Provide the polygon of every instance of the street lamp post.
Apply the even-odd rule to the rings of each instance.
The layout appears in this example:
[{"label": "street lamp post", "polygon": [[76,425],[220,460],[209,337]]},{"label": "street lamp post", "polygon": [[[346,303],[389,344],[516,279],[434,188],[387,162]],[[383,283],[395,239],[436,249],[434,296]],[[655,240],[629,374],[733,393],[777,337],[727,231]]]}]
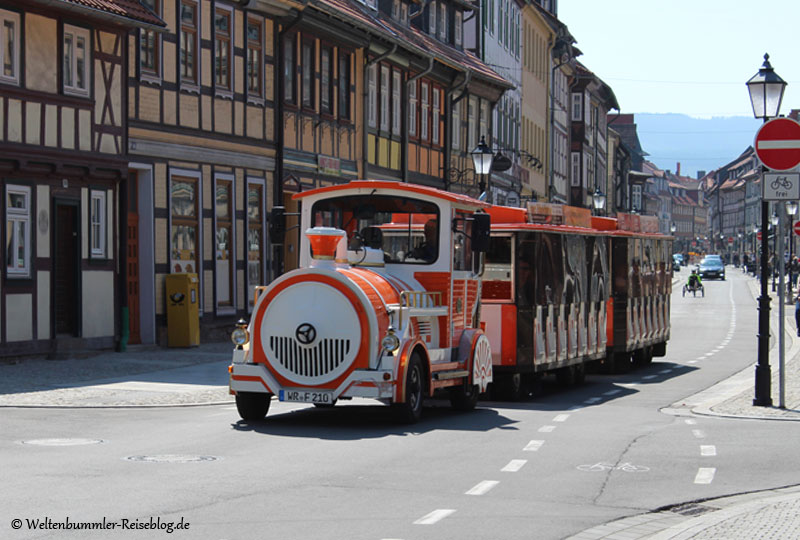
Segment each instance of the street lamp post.
[{"label": "street lamp post", "polygon": [[491,186],[486,183],[491,170],[492,163],[494,156],[491,149],[486,145],[485,136],[482,135],[478,146],[470,153],[473,160],[475,172],[480,178],[479,183],[480,197],[482,201],[488,197],[489,202],[491,202]]},{"label": "street lamp post", "polygon": [[[755,372],[755,397],[752,403],[757,406],[771,406],[771,372],[769,364],[769,304],[770,300],[767,289],[768,239],[762,233],[761,252],[761,292],[758,302],[759,317],[758,328],[758,361]],[[774,71],[768,60],[769,56],[765,54],[763,64],[758,73],[746,82],[755,118],[761,118],[766,123],[769,119],[777,116],[779,111],[786,84]],[[768,228],[769,217],[768,202],[762,199],[761,204],[761,229],[765,234]],[[764,182],[762,166],[762,184]]]}]

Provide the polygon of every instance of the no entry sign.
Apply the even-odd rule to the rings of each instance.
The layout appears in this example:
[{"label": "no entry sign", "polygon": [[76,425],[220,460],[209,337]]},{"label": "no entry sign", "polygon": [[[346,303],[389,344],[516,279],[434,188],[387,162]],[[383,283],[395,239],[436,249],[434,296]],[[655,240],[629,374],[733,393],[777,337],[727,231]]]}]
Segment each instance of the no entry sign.
[{"label": "no entry sign", "polygon": [[800,221],[796,221],[793,225],[793,230],[796,235],[800,236]]},{"label": "no entry sign", "polygon": [[800,162],[800,123],[788,118],[777,118],[767,122],[758,130],[755,140],[755,151],[762,164],[769,169],[776,171],[785,171],[795,168]]}]

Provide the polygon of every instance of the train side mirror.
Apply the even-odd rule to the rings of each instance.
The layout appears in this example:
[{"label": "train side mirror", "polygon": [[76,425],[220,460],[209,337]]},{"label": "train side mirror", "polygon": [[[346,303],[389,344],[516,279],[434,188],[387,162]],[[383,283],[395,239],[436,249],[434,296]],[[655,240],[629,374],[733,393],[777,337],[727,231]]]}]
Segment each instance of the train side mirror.
[{"label": "train side mirror", "polygon": [[285,240],[286,228],[286,221],[285,208],[281,206],[274,206],[269,216],[269,239],[272,244],[283,244]]},{"label": "train side mirror", "polygon": [[471,238],[472,249],[474,252],[485,253],[488,249],[489,245],[491,218],[489,214],[483,213],[475,213],[472,218],[472,240]]}]

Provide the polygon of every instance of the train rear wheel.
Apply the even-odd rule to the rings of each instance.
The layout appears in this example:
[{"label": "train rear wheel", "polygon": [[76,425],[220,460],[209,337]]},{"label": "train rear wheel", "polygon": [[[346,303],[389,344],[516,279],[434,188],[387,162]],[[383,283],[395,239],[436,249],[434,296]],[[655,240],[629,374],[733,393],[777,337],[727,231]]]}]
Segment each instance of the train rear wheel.
[{"label": "train rear wheel", "polygon": [[269,409],[271,401],[272,394],[251,392],[238,392],[235,397],[237,410],[241,418],[246,421],[256,421],[264,419]]},{"label": "train rear wheel", "polygon": [[461,411],[468,411],[472,410],[476,407],[479,395],[479,387],[476,385],[470,385],[466,381],[464,385],[450,388],[450,400],[452,408]]},{"label": "train rear wheel", "polygon": [[492,394],[495,399],[509,401],[519,401],[524,397],[523,382],[522,375],[518,373],[503,375],[495,375],[495,379],[492,384],[493,390]]}]

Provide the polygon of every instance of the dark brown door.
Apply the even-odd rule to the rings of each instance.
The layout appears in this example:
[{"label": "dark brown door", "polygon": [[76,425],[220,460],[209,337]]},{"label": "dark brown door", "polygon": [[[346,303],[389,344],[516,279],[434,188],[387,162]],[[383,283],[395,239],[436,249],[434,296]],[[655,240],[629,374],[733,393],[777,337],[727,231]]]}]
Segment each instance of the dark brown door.
[{"label": "dark brown door", "polygon": [[129,319],[129,344],[141,344],[140,319],[140,307],[138,245],[138,177],[135,171],[131,171],[129,179],[127,226],[127,261],[126,272]]},{"label": "dark brown door", "polygon": [[55,207],[56,221],[55,239],[54,284],[55,323],[57,334],[78,335],[79,323],[78,315],[80,302],[79,277],[79,250],[78,205],[70,203],[57,203]]}]

